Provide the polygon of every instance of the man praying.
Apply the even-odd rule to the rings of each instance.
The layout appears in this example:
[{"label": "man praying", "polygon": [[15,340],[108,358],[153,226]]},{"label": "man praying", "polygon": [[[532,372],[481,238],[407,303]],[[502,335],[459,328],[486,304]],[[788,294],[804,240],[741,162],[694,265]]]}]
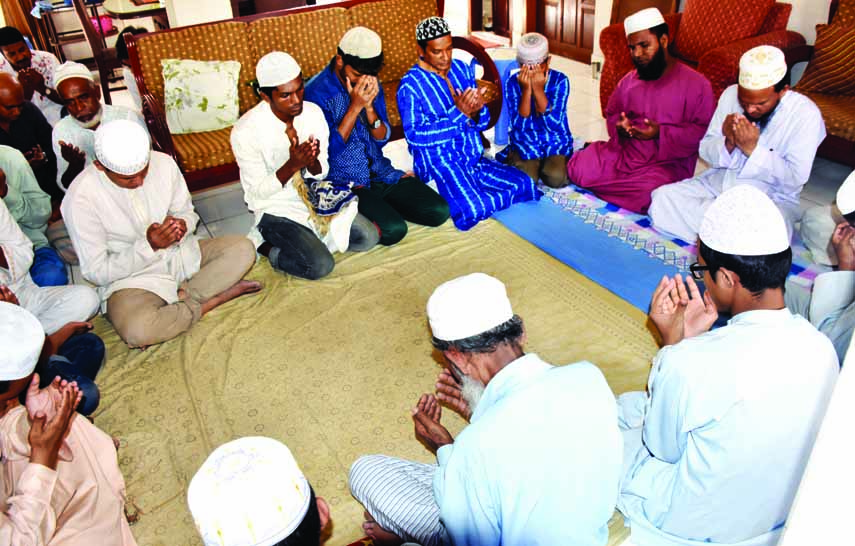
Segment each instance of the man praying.
[{"label": "man praying", "polygon": [[165,154],[151,150],[148,133],[134,121],[117,120],[101,125],[96,132],[94,145],[96,160],[78,176],[62,203],[62,214],[79,258],[82,276],[97,287],[103,309],[119,335],[131,347],[145,347],[169,340],[187,331],[204,315],[220,305],[242,295],[259,291],[261,283],[242,279],[255,263],[255,253],[250,241],[241,236],[228,236],[199,240],[194,233],[198,222],[185,181],[175,161]]},{"label": "man praying", "polygon": [[369,220],[376,223],[380,231],[380,244],[391,245],[400,241],[408,233],[407,221],[428,226],[439,226],[449,218],[448,205],[443,198],[411,173],[406,173],[393,167],[381,150],[391,135],[383,89],[377,76],[383,64],[382,38],[373,31],[364,27],[354,27],[345,33],[339,44],[337,54],[323,71],[312,78],[306,85],[306,99],[320,106],[329,125],[329,173],[326,179],[342,187],[353,182],[353,191],[358,197],[358,210]]},{"label": "man praying", "polygon": [[[608,522],[613,513],[619,483],[621,444],[613,395],[600,370],[588,361],[557,367],[542,361],[536,354],[523,352],[526,336],[521,317],[514,314],[503,283],[483,273],[474,273],[441,284],[428,299],[427,312],[435,348],[442,353],[445,368],[439,378],[439,401],[433,394],[423,394],[412,413],[417,438],[437,456],[437,464],[423,464],[380,455],[362,457],[352,465],[349,481],[352,494],[366,509],[368,518],[363,528],[378,546],[413,541],[425,546],[444,544],[486,546],[534,544],[604,546],[608,540]],[[442,424],[440,401],[459,412],[470,424],[454,439]]]},{"label": "man praying", "polygon": [[16,77],[23,87],[25,99],[32,102],[42,113],[52,127],[61,119],[62,103],[55,90],[54,75],[55,71],[60,64],[56,56],[51,53],[43,51],[31,51],[20,31],[16,27],[7,26],[0,29],[0,71],[10,74]]},{"label": "man praying", "polygon": [[773,46],[758,46],[744,53],[739,62],[739,83],[724,90],[700,147],[700,156],[711,167],[699,176],[663,187],[654,192],[649,213],[654,227],[689,242],[694,241],[706,208],[725,190],[744,183],[764,191],[781,210],[790,236],[794,225],[801,217],[800,194],[809,177],[818,146],[826,136],[825,126],[819,109],[809,98],[789,89],[788,70],[784,53]]},{"label": "man praying", "polygon": [[441,195],[448,203],[455,226],[461,230],[468,230],[497,211],[505,209],[515,203],[538,199],[540,194],[531,178],[517,169],[482,157],[484,150],[480,134],[489,125],[489,112],[475,81],[474,70],[461,60],[452,59],[452,38],[448,23],[440,17],[431,17],[420,22],[416,30],[419,60],[403,77],[397,90],[397,102],[402,119],[405,137],[414,160],[415,173],[422,181],[435,183]]},{"label": "man praying", "polygon": [[517,60],[520,66],[519,72],[511,76],[505,84],[505,98],[510,119],[510,143],[496,158],[519,169],[536,182],[540,179],[547,187],[558,188],[567,185],[567,162],[573,151],[573,140],[567,119],[567,104],[569,99],[570,83],[568,77],[559,71],[551,69],[548,42],[545,36],[537,33],[524,34],[517,47]]},{"label": "man praying", "polygon": [[574,155],[568,164],[568,175],[571,182],[594,193],[604,200],[634,212],[645,213],[650,205],[651,192],[659,187],[691,176],[695,170],[698,154],[698,145],[712,116],[714,101],[711,85],[705,77],[668,54],[671,38],[668,27],[657,8],[648,8],[626,18],[624,24],[630,56],[636,68],[624,76],[609,99],[605,114],[609,140],[592,143]]},{"label": "man praying", "polygon": [[[792,254],[784,218],[772,200],[754,186],[740,185],[724,191],[707,209],[700,226],[698,263],[691,265],[692,277],[663,278],[654,292],[649,317],[661,336],[663,347],[654,358],[646,392],[627,393],[618,398],[618,413],[624,436],[624,474],[618,508],[627,518],[634,546],[737,544],[772,546],[777,544],[838,375],[838,360],[831,342],[811,324],[785,307],[784,283],[790,269]],[[727,325],[710,331],[720,312],[731,315]],[[702,280],[707,290],[701,295],[695,279]]]}]

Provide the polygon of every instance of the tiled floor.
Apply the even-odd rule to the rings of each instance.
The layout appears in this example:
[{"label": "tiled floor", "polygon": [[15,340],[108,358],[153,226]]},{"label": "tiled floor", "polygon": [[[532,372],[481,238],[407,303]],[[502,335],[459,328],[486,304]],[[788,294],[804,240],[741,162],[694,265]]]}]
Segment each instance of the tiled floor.
[{"label": "tiled floor", "polygon": [[[571,92],[568,110],[571,129],[575,141],[580,144],[587,141],[608,139],[608,135],[605,123],[600,111],[598,80],[593,79],[591,66],[553,55],[552,67],[567,74],[571,82]],[[194,203],[202,221],[197,234],[206,237],[227,234],[245,234],[251,229],[253,218],[246,206],[239,183],[234,183],[194,195]],[[851,170],[846,166],[818,158],[815,163],[810,179],[802,192],[802,204],[804,208],[820,204],[828,204],[833,201],[837,188]],[[407,151],[405,142],[401,140],[387,144],[386,153],[397,167],[406,170],[412,169],[412,161]],[[112,93],[114,104],[133,106],[126,90]]]}]

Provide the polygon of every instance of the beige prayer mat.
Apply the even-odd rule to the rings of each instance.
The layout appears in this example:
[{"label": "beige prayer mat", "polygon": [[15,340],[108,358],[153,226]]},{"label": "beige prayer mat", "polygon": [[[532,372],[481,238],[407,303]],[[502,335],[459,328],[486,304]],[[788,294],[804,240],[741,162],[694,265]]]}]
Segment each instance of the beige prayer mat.
[{"label": "beige prayer mat", "polygon": [[[414,226],[404,241],[393,247],[379,247],[367,253],[340,255],[333,273],[321,281],[305,281],[275,273],[262,258],[249,276],[266,284],[264,292],[228,303],[203,318],[187,335],[144,351],[127,349],[104,318],[98,318],[96,330],[107,342],[109,360],[98,378],[102,399],[95,423],[105,431],[121,438],[120,461],[130,499],[140,509],[140,520],[132,529],[141,546],[201,545],[186,504],[187,483],[209,453],[220,444],[245,435],[266,435],[287,443],[318,494],[330,501],[334,525],[330,546],[345,545],[361,537],[362,508],[348,495],[348,467],[361,454],[380,453],[427,462],[433,458],[414,438],[410,410],[422,393],[432,392],[439,366],[433,361],[425,310],[426,300],[437,285],[459,275],[481,271],[505,281],[515,310],[525,321],[529,339],[527,349],[555,365],[586,359],[600,366],[616,393],[643,388],[656,346],[646,327],[644,314],[491,220],[463,234],[449,222],[437,229]],[[626,536],[620,516],[612,519],[612,544]],[[442,418],[454,435],[464,422],[448,410]]]}]

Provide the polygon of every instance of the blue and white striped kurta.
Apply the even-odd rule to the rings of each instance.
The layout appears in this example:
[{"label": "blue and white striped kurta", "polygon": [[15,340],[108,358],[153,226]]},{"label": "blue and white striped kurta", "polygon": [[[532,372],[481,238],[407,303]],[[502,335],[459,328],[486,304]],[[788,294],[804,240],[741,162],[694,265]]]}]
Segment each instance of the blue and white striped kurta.
[{"label": "blue and white striped kurta", "polygon": [[[405,136],[414,159],[414,170],[421,180],[435,181],[440,193],[449,203],[452,218],[457,229],[468,230],[480,221],[515,203],[539,198],[540,193],[531,179],[521,171],[482,157],[483,149],[479,133],[486,129],[489,121],[489,110],[484,106],[477,122],[464,115],[455,105],[446,81],[440,76],[415,65],[403,77],[397,92],[397,101],[403,124]],[[448,76],[454,88],[462,91],[476,86],[473,68],[459,60],[453,60]]]},{"label": "blue and white striped kurta", "polygon": [[573,141],[568,121],[567,110],[570,88],[570,83],[567,76],[555,70],[549,69],[544,91],[548,101],[548,110],[540,115],[532,103],[531,114],[527,117],[520,116],[519,109],[522,94],[518,81],[518,73],[511,76],[505,84],[505,98],[510,119],[510,145],[503,151],[505,156],[510,150],[515,150],[523,160],[540,159],[555,155],[571,156],[573,149]]}]

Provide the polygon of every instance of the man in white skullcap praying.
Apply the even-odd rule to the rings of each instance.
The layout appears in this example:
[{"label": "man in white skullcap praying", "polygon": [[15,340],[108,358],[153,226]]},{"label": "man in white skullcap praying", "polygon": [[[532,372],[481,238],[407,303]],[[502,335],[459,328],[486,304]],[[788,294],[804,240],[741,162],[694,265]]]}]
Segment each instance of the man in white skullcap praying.
[{"label": "man in white skullcap praying", "polygon": [[[664,277],[654,292],[649,316],[661,336],[663,346],[654,359],[646,391],[621,394],[617,402],[621,429],[624,434],[624,474],[618,508],[626,517],[634,546],[730,544],[773,546],[778,540],[838,374],[838,360],[830,341],[806,320],[784,306],[784,285],[792,257],[786,225],[779,208],[760,190],[746,184],[727,189],[706,209],[700,228],[698,262],[691,266],[692,277]],[[724,327],[709,331],[721,311],[732,317]],[[703,281],[707,291],[701,295],[695,280]]]},{"label": "man in white skullcap praying", "polygon": [[655,189],[690,176],[694,173],[698,154],[698,146],[714,110],[714,99],[710,82],[693,69],[671,57],[668,50],[673,38],[661,13],[655,8],[647,8],[627,17],[624,25],[630,57],[635,68],[623,77],[609,99],[605,111],[609,140],[592,143],[574,155],[568,164],[569,181],[593,192],[606,201],[635,212],[646,213],[650,204],[650,194]]},{"label": "man in white skullcap praying", "polygon": [[329,173],[327,179],[338,185],[353,184],[353,191],[358,197],[359,212],[377,225],[380,231],[380,244],[391,245],[401,241],[408,231],[407,221],[430,226],[439,226],[449,218],[449,208],[445,200],[411,172],[407,173],[395,168],[382,150],[391,135],[383,89],[377,77],[384,60],[381,38],[377,33],[366,27],[353,27],[340,40],[337,53],[325,70],[313,77],[306,85],[306,100],[317,104],[322,110],[329,125]]},{"label": "man in white skullcap praying", "polygon": [[827,133],[820,111],[810,99],[789,89],[789,75],[784,52],[772,46],[758,46],[744,53],[739,62],[739,82],[726,89],[719,99],[718,106],[700,145],[700,156],[711,167],[699,176],[660,188],[654,192],[649,212],[654,228],[694,243],[705,209],[724,191],[737,185],[748,184],[760,189],[779,207],[784,217],[789,236],[801,216],[800,193],[809,176],[817,149]]},{"label": "man in white skullcap praying", "polygon": [[[425,546],[444,544],[488,546],[534,544],[579,544],[602,546],[608,541],[608,522],[613,513],[620,475],[621,446],[613,395],[600,370],[588,361],[557,367],[542,361],[536,354],[523,352],[526,336],[521,318],[514,313],[502,281],[482,273],[473,273],[441,284],[428,299],[427,312],[435,348],[442,353],[445,363],[439,378],[437,395],[423,394],[412,413],[417,438],[436,455],[436,464],[425,464],[379,455],[361,457],[350,469],[351,494],[365,506],[369,518],[362,526],[378,546],[409,540]],[[470,422],[455,439],[441,423],[441,401]]]},{"label": "man in white skullcap praying", "polygon": [[249,237],[275,270],[305,279],[319,279],[329,274],[335,266],[334,252],[365,251],[376,245],[380,237],[377,227],[358,212],[357,198],[350,185],[338,185],[327,180],[329,171],[329,127],[320,106],[304,100],[304,85],[301,68],[288,53],[274,51],[262,57],[256,67],[258,91],[262,100],[238,120],[231,133],[231,144],[239,169],[246,202],[256,220]]},{"label": "man in white skullcap praying", "polygon": [[506,83],[504,91],[510,117],[510,144],[498,155],[498,159],[523,171],[534,181],[542,180],[547,186],[558,188],[567,185],[567,160],[573,152],[573,141],[568,122],[567,111],[570,89],[569,78],[561,72],[549,68],[550,56],[546,37],[538,33],[528,33],[523,35],[517,47],[517,60],[520,66],[519,72],[511,76]]},{"label": "man in white skullcap praying", "polygon": [[[855,172],[852,172],[837,191],[836,204],[809,209],[802,220],[801,232],[803,236],[809,228],[812,232],[806,243],[816,261],[837,264],[837,270],[820,274],[815,280],[810,294],[797,288],[788,289],[785,294],[786,303],[791,310],[804,316],[833,342],[842,365],[855,327]],[[805,226],[809,218],[812,224]]]},{"label": "man in white skullcap praying", "polygon": [[97,287],[103,310],[123,340],[131,347],[145,347],[172,339],[188,330],[207,312],[241,295],[259,291],[261,283],[242,279],[254,264],[255,255],[251,242],[242,236],[228,236],[199,240],[195,234],[198,220],[184,179],[174,159],[160,152],[152,151],[147,131],[134,121],[116,120],[99,126],[95,133],[95,161],[78,176],[63,200],[61,211],[80,261],[82,276]]},{"label": "man in white skullcap praying", "polygon": [[80,172],[95,159],[94,142],[94,133],[100,124],[120,119],[131,120],[145,127],[144,121],[139,113],[122,106],[100,104],[101,89],[88,67],[69,60],[58,67],[54,75],[54,83],[58,95],[66,107],[69,115],[63,118],[55,125],[52,138],[54,152],[57,158],[57,183],[65,190]]},{"label": "man in white skullcap praying", "polygon": [[265,437],[243,437],[220,446],[211,453],[193,477],[188,488],[187,501],[204,546],[316,546],[321,544],[330,521],[330,509],[325,500],[317,496],[287,446],[274,439]]},{"label": "man in white skullcap praying", "polygon": [[72,546],[136,546],[124,513],[125,485],[118,464],[116,449],[112,439],[85,418],[79,418],[73,411],[81,399],[77,384],[60,381],[58,377],[44,389],[39,389],[39,377],[34,372],[45,338],[40,322],[24,308],[0,301],[0,395],[0,469],[4,477],[4,487],[0,488],[0,543],[13,546],[56,544]]}]

